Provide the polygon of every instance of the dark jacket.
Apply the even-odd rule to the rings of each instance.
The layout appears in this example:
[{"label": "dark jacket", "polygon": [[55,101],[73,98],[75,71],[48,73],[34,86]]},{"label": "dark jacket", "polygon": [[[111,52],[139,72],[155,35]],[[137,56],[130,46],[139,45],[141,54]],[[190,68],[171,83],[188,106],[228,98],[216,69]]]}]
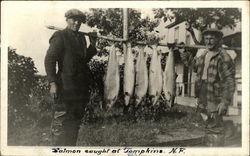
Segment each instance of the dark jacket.
[{"label": "dark jacket", "polygon": [[[79,92],[83,92],[88,90],[89,78],[90,74],[89,73],[89,69],[87,64],[90,60],[97,52],[96,48],[91,46],[87,48],[86,40],[83,33],[78,32],[76,33],[71,30],[66,28],[66,29],[60,31],[56,31],[52,36],[49,41],[50,45],[45,58],[45,68],[48,78],[50,82],[55,82],[63,92],[66,92],[65,96],[72,94],[70,98],[75,98],[72,96],[79,96]],[[56,71],[56,67],[59,69]]]}]

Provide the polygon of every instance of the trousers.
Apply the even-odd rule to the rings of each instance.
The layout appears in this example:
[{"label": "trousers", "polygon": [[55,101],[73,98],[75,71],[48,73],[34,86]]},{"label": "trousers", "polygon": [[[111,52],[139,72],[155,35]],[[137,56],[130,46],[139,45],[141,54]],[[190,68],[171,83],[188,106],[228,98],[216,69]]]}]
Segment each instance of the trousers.
[{"label": "trousers", "polygon": [[59,77],[58,82],[58,97],[55,101],[53,108],[53,117],[51,127],[52,142],[53,146],[75,146],[77,141],[78,133],[81,123],[82,118],[83,118],[86,106],[89,101],[90,95],[90,91],[88,77],[86,72],[82,71],[71,76],[67,76],[66,74],[62,74],[62,77]]},{"label": "trousers", "polygon": [[205,134],[204,141],[205,145],[210,146],[224,146],[224,137],[225,133],[224,129],[223,118],[220,114],[219,116],[217,111],[213,112],[210,111],[206,109],[207,103],[207,95],[206,97],[207,91],[207,86],[206,82],[203,82],[201,86],[200,92],[198,98],[198,109],[202,116],[202,114],[203,114],[207,116],[207,118],[205,122]]},{"label": "trousers", "polygon": [[76,146],[77,140],[82,118],[83,118],[86,105],[88,101],[88,99],[84,100],[82,98],[79,102],[79,100],[70,100],[62,102],[63,101],[59,100],[61,102],[56,102],[53,107],[53,117],[51,125],[52,145],[55,146]]}]

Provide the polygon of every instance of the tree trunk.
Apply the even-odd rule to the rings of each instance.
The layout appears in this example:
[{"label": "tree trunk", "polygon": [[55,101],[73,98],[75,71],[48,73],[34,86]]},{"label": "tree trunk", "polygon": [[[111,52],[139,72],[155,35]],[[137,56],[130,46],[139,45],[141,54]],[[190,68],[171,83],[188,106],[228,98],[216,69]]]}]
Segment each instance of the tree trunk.
[{"label": "tree trunk", "polygon": [[189,33],[190,32],[191,35],[195,44],[198,45],[202,44],[197,40],[197,39],[195,35],[194,31],[192,27],[192,23],[191,22],[187,22],[186,25],[186,29]]},{"label": "tree trunk", "polygon": [[189,31],[192,37],[194,42],[196,45],[200,45],[201,44],[197,39],[193,30],[193,28],[190,29],[192,30],[188,29],[186,30]]}]

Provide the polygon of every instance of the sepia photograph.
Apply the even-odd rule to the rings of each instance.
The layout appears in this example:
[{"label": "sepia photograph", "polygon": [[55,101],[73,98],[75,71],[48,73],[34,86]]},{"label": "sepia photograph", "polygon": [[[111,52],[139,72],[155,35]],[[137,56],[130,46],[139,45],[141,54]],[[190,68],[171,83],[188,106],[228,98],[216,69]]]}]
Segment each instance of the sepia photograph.
[{"label": "sepia photograph", "polygon": [[212,2],[183,2],[181,8],[178,2],[114,2],[113,5],[107,2],[64,2],[57,1],[23,2],[2,2],[1,12],[1,155],[95,155],[126,155],[130,156],[149,155],[189,155],[193,152],[199,155],[208,155],[214,152],[218,155],[238,155],[248,155],[249,151],[249,22],[249,2],[236,3],[232,0],[233,5],[224,5],[223,1],[214,6]]}]

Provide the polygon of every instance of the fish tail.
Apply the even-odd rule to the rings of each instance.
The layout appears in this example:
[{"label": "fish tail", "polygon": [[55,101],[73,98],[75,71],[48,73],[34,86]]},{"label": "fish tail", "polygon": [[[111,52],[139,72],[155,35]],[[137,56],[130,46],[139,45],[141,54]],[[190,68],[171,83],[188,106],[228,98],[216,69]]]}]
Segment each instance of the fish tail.
[{"label": "fish tail", "polygon": [[125,95],[124,100],[125,100],[125,104],[127,107],[130,101],[130,95]]},{"label": "fish tail", "polygon": [[117,96],[116,96],[112,99],[107,99],[106,102],[106,108],[107,110],[111,109],[111,106],[112,108],[115,103],[117,99]]},{"label": "fish tail", "polygon": [[159,96],[157,96],[154,98],[153,105],[156,105],[158,102]]},{"label": "fish tail", "polygon": [[174,103],[175,96],[169,92],[168,91],[166,96],[165,94],[166,99],[165,97],[167,103],[169,107],[173,107]]},{"label": "fish tail", "polygon": [[112,100],[106,100],[106,104],[104,108],[106,110],[110,110],[113,105]]}]

